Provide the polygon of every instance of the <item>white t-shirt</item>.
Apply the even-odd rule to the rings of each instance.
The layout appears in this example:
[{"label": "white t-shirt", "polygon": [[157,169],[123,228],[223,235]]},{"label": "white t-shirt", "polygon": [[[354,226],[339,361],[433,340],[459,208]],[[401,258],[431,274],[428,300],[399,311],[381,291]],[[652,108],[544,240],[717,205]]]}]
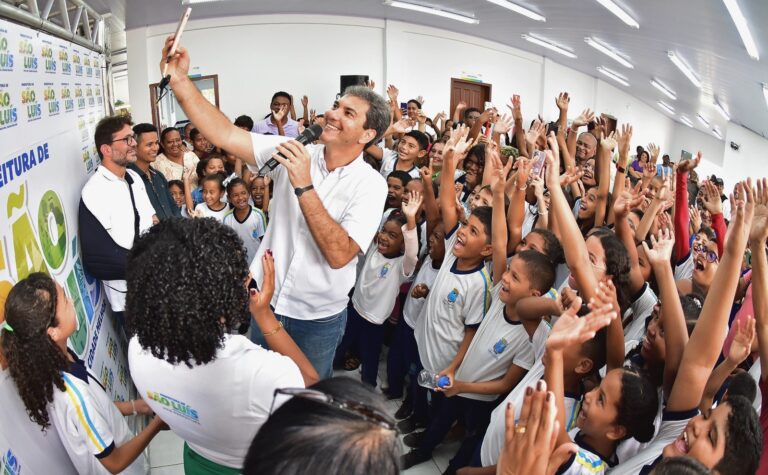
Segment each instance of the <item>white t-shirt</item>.
[{"label": "white t-shirt", "polygon": [[[275,257],[275,290],[272,301],[275,313],[300,320],[315,320],[335,315],[341,312],[349,303],[348,292],[355,285],[357,258],[353,257],[347,264],[338,269],[332,269],[312,235],[284,166],[278,166],[270,174],[273,180],[273,198],[270,202],[270,215],[273,219],[266,232],[251,266],[252,276],[262,286],[263,272],[260,259],[266,249],[271,249]],[[366,249],[373,240],[380,218],[379,210],[383,209],[387,193],[386,180],[363,160],[362,153],[348,164],[329,171],[324,157],[325,145],[310,145],[305,148],[310,155],[310,172],[314,190],[329,215],[361,249]],[[257,165],[247,165],[255,172],[270,159],[277,145],[290,139],[282,136],[270,136],[251,133],[253,150]]]},{"label": "white t-shirt", "polygon": [[128,350],[128,358],[131,375],[139,393],[149,405],[178,436],[185,440],[192,450],[210,461],[229,467],[241,468],[253,437],[268,417],[275,388],[305,387],[298,367],[290,358],[262,348],[241,335],[225,335],[223,345],[218,351],[214,360],[204,365],[194,365],[190,368],[183,363],[172,365],[141,348],[136,336],[131,339]]},{"label": "white t-shirt", "polygon": [[205,202],[198,204],[195,208],[196,217],[202,218],[207,217],[211,217],[216,219],[217,221],[222,222],[224,217],[230,210],[229,206],[225,203],[221,203],[223,207],[219,210],[214,210],[210,208]]},{"label": "white t-shirt", "polygon": [[0,408],[0,442],[0,473],[7,474],[51,474],[76,475],[77,471],[72,464],[55,427],[51,425],[45,431],[36,423],[31,420],[20,396],[16,385],[10,375],[10,371],[0,368],[0,400],[3,404]]},{"label": "white t-shirt", "polygon": [[[392,173],[396,168],[398,161],[398,153],[395,151],[390,149],[384,148],[381,162],[380,173],[386,180],[390,173]],[[418,168],[414,165],[407,173],[414,179],[420,179],[420,173]]]},{"label": "white t-shirt", "polygon": [[664,412],[658,433],[645,449],[627,461],[621,462],[618,466],[611,469],[610,473],[618,475],[636,475],[642,470],[644,466],[651,464],[661,455],[664,448],[670,443],[677,439],[685,428],[691,418],[698,414],[698,409],[694,409],[690,411],[680,412]]},{"label": "white t-shirt", "polygon": [[[406,256],[402,255],[394,258],[389,258],[380,253],[377,248],[377,243],[372,243],[366,254],[364,266],[360,269],[352,300],[352,304],[361,317],[374,324],[382,324],[392,313],[399,292],[400,286],[412,273],[406,274],[404,267]],[[415,228],[411,232],[415,241]],[[404,225],[402,232],[406,232]]]},{"label": "white t-shirt", "polygon": [[631,305],[627,312],[632,314],[632,321],[624,328],[625,341],[634,340],[641,340],[645,333],[645,319],[652,314],[654,306],[658,303],[658,298],[646,281],[641,295]]},{"label": "white t-shirt", "polygon": [[[48,406],[49,417],[78,473],[85,474],[106,474],[110,473],[98,459],[110,455],[114,450],[130,441],[134,436],[123,416],[97,380],[90,375],[83,365],[79,362],[74,364],[70,372],[62,373],[65,385],[65,391],[54,390],[53,400]],[[131,475],[146,474],[148,469],[145,457],[143,453],[121,473]]]},{"label": "white t-shirt", "polygon": [[[530,338],[521,321],[508,321],[505,312],[505,304],[499,299],[500,283],[495,285],[492,291],[492,301],[489,311],[481,323],[473,339],[461,364],[455,374],[456,380],[474,382],[491,381],[503,377],[512,363],[526,370],[530,369],[533,364],[533,349]],[[471,399],[483,401],[494,401],[499,395],[464,393],[458,395]]]},{"label": "white t-shirt", "polygon": [[684,280],[691,279],[693,274],[694,266],[694,258],[692,250],[691,250],[683,262],[675,266],[674,271],[674,276],[675,280]]},{"label": "white t-shirt", "polygon": [[479,325],[487,313],[490,305],[491,278],[484,264],[480,264],[476,269],[465,271],[456,270],[457,259],[451,250],[457,238],[458,224],[452,231],[446,234],[446,255],[420,315],[415,330],[415,336],[421,362],[424,368],[436,373],[445,369],[456,355],[465,332],[465,326]]},{"label": "white t-shirt", "polygon": [[266,231],[267,223],[265,214],[259,209],[251,206],[247,216],[243,221],[239,221],[232,209],[224,215],[222,223],[234,229],[243,242],[246,250],[249,264],[251,263],[259,247],[262,237]]},{"label": "white t-shirt", "polygon": [[[415,329],[417,322],[428,296],[426,297],[417,299],[412,297],[411,292],[409,291],[403,307],[403,316],[406,323],[411,329]],[[423,262],[421,267],[414,280],[411,289],[418,284],[422,284],[426,285],[430,293],[440,268],[434,268],[432,258],[428,255]]]}]

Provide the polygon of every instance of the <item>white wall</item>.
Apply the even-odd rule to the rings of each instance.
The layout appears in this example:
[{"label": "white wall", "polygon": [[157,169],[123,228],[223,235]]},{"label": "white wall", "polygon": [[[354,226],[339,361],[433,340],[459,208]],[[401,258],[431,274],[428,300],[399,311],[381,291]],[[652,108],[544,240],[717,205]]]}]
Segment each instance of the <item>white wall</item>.
[{"label": "white wall", "polygon": [[120,100],[126,103],[130,104],[129,95],[129,82],[127,76],[123,76],[121,77],[115,78],[113,82],[114,86],[114,101]]},{"label": "white wall", "polygon": [[[736,124],[729,124],[726,133],[723,157],[723,165],[722,176],[728,194],[737,181],[742,180],[749,176],[755,178],[768,176],[768,141],[762,137]],[[732,141],[740,146],[738,151],[733,150],[730,145]]]},{"label": "white wall", "polygon": [[[705,163],[701,167],[700,174],[721,174],[728,168],[729,176],[742,177],[767,168],[755,162],[768,148],[767,141],[737,126],[728,127],[726,141],[744,142],[741,152],[732,152],[713,136],[675,122],[661,110],[632,96],[630,90],[564,67],[551,59],[489,41],[453,32],[395,21],[318,15],[262,15],[189,21],[182,43],[190,50],[192,62],[191,74],[219,74],[220,109],[231,118],[244,113],[256,118],[267,114],[269,100],[273,92],[282,89],[292,93],[296,99],[307,93],[311,107],[321,112],[331,105],[339,86],[339,76],[345,74],[369,74],[376,82],[378,91],[383,94],[387,84],[396,84],[401,92],[401,102],[421,94],[426,99],[424,110],[430,116],[450,106],[450,78],[468,74],[481,75],[484,81],[493,85],[492,101],[504,111],[511,95],[521,94],[526,121],[541,113],[546,120],[553,120],[558,115],[554,100],[559,92],[568,91],[572,98],[569,113],[570,119],[586,108],[615,115],[621,123],[630,122],[635,129],[632,147],[655,142],[676,161],[682,150],[704,152]],[[133,114],[137,121],[150,121],[149,84],[158,81],[160,52],[164,38],[174,30],[175,24],[167,24],[127,31],[127,46],[131,59],[128,81]],[[314,49],[314,54],[298,53]]]}]

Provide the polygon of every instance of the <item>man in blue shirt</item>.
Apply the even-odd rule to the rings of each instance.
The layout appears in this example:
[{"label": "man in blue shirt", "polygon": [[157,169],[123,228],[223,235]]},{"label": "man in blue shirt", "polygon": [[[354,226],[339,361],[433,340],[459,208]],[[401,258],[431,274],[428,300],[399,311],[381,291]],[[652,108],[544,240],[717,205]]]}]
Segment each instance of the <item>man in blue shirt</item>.
[{"label": "man in blue shirt", "polygon": [[128,168],[136,172],[143,180],[147,194],[159,220],[180,216],[180,211],[169,192],[167,180],[162,174],[153,169],[151,165],[156,159],[159,148],[159,143],[157,130],[152,124],[142,123],[133,127],[133,131],[136,137],[137,144],[136,151],[136,161],[129,164]]}]

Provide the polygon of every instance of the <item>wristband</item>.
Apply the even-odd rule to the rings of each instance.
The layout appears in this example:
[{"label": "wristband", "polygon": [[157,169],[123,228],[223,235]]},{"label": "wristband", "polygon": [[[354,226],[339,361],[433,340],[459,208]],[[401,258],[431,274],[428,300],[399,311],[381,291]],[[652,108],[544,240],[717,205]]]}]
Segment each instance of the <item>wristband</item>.
[{"label": "wristband", "polygon": [[626,173],[626,169],[623,167],[617,165],[616,170],[620,173]]},{"label": "wristband", "polygon": [[279,321],[277,322],[279,323],[278,327],[270,332],[266,333],[262,333],[264,337],[271,336],[275,334],[276,334],[282,330],[283,330],[283,323]]},{"label": "wristband", "polygon": [[311,183],[310,185],[300,188],[294,188],[294,192],[297,197],[299,197],[303,194],[315,188],[314,187]]}]

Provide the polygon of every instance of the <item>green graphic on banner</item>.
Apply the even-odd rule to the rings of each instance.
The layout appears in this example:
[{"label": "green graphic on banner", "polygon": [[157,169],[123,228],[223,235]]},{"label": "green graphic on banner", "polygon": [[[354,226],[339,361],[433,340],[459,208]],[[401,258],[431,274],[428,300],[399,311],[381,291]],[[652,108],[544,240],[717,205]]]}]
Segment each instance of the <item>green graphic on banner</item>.
[{"label": "green graphic on banner", "polygon": [[30,274],[34,272],[41,272],[49,274],[47,266],[45,264],[41,250],[35,237],[28,211],[24,206],[25,200],[26,186],[22,185],[18,193],[11,193],[8,198],[7,203],[7,216],[10,220],[13,210],[18,209],[23,210],[23,214],[16,219],[11,226],[13,239],[16,275],[18,280],[22,280]]},{"label": "green graphic on banner", "polygon": [[77,317],[77,330],[70,336],[69,341],[73,351],[81,358],[84,356],[88,338],[88,327],[86,314],[78,287],[74,270],[72,270],[67,277],[66,282],[68,293],[72,299],[75,309]]},{"label": "green graphic on banner", "polygon": [[41,199],[38,212],[38,231],[45,261],[52,270],[56,271],[64,264],[67,251],[67,243],[66,222],[64,214],[63,206],[59,197],[53,190],[48,190]]}]

